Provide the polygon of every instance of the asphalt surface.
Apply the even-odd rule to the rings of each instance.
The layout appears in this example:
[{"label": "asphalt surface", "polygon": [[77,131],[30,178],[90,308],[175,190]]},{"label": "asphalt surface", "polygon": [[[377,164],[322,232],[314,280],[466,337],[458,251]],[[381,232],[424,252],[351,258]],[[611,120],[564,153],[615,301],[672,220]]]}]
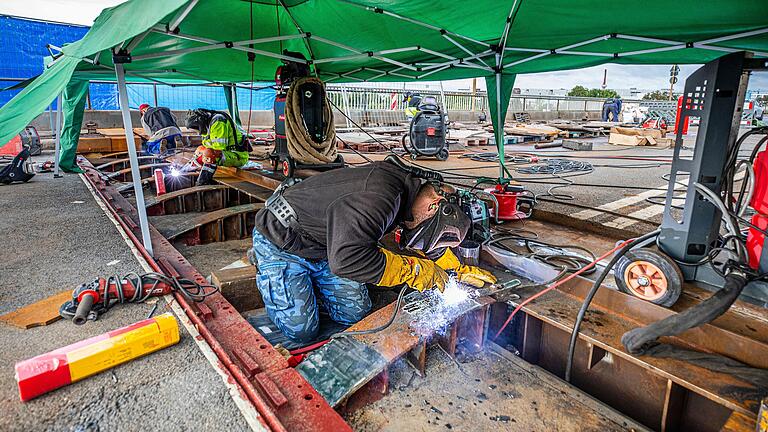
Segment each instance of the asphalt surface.
[{"label": "asphalt surface", "polygon": [[[54,431],[247,430],[248,426],[230,397],[222,380],[199,350],[191,336],[180,326],[181,340],[178,344],[60,389],[26,403],[20,403],[14,373],[14,363],[146,318],[152,306],[148,304],[117,305],[98,321],[75,327],[71,322],[60,321],[48,326],[24,330],[0,323],[0,431],[50,430]],[[100,276],[142,271],[113,224],[97,204],[78,175],[68,175],[55,180],[50,173],[37,175],[28,183],[0,187],[0,238],[3,246],[0,250],[0,315]],[[165,306],[161,303],[156,313],[165,312]],[[51,159],[51,154],[44,154],[42,159]]]}]

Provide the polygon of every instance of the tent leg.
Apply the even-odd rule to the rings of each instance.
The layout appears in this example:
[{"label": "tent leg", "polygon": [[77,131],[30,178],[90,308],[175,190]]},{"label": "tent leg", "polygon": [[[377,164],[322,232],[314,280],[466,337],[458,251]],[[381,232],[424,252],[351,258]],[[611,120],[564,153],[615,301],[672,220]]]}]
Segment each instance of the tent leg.
[{"label": "tent leg", "polygon": [[115,69],[118,83],[119,99],[128,150],[132,179],[136,201],[136,208],[138,212],[143,244],[148,253],[153,257],[153,252],[146,211],[143,191],[140,174],[139,165],[133,131],[132,121],[130,116],[130,112],[124,68],[122,64],[116,64]]},{"label": "tent leg", "polygon": [[62,107],[63,99],[61,92],[57,98],[56,120],[55,129],[55,142],[54,165],[54,172],[53,177],[58,178],[62,177],[60,173],[60,157],[61,149],[60,142],[62,129],[63,119],[63,111]]},{"label": "tent leg", "polygon": [[[505,163],[504,125],[504,120],[502,114],[501,103],[501,74],[497,72],[495,75],[496,91],[496,101],[497,127],[494,132],[495,134],[499,160],[499,166],[500,172],[499,179],[503,179],[505,176],[505,171],[504,167]],[[497,53],[497,62],[500,56]]]}]

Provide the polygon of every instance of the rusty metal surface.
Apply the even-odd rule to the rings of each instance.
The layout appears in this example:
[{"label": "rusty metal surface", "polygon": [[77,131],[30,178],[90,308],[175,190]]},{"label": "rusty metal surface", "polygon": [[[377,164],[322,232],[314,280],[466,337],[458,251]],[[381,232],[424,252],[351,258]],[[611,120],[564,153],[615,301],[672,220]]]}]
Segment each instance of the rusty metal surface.
[{"label": "rusty metal surface", "polygon": [[[95,167],[98,170],[104,172],[113,172],[122,170],[130,167],[130,158],[122,158],[120,159],[111,159]],[[148,156],[137,156],[138,161],[152,160],[157,158],[157,156],[152,155]]]},{"label": "rusty metal surface", "polygon": [[[755,367],[768,368],[768,326],[765,322],[737,317],[727,311],[725,315],[711,323],[694,328],[670,339],[678,343],[697,349],[722,354]],[[620,292],[603,287],[598,292],[591,304],[591,309],[618,316],[640,327],[676,314],[677,312]],[[577,278],[558,289],[581,302],[592,285],[591,281]],[[683,301],[683,306],[689,307],[701,301],[686,297]]]},{"label": "rusty metal surface", "polygon": [[[155,169],[160,168],[166,167],[172,165],[169,163],[153,163],[139,166],[139,170],[141,178],[144,179],[152,175]],[[124,182],[131,182],[132,180],[131,168],[128,167],[121,170],[109,173],[107,175],[108,178],[114,180]]]},{"label": "rusty metal surface", "polygon": [[[606,312],[593,308],[586,314],[579,337],[579,345],[586,343],[595,345],[609,352],[613,359],[621,359],[647,370],[649,377],[653,375],[670,380],[683,387],[729,409],[754,417],[757,403],[761,395],[768,393],[768,389],[762,389],[728,374],[715,372],[674,358],[662,358],[647,356],[636,357],[624,351],[620,338],[627,331],[638,326],[636,322],[627,320],[620,315]],[[523,307],[523,312],[541,321],[544,328],[553,327],[570,333],[581,302],[575,297],[558,290],[554,290]],[[511,302],[516,304],[538,291],[529,287],[516,292],[522,298]],[[575,361],[574,376],[582,374],[587,370],[585,362]],[[562,372],[565,362],[564,357],[560,363],[551,365]],[[567,340],[565,346],[558,349],[567,348]]]},{"label": "rusty metal surface", "polygon": [[227,207],[226,192],[227,187],[223,185],[205,185],[185,188],[164,194],[159,196],[155,195],[146,197],[145,202],[148,216],[153,216],[191,212],[200,212],[217,210],[222,208]]},{"label": "rusty metal surface", "polygon": [[[221,369],[242,389],[242,395],[252,402],[271,429],[279,431],[348,431],[350,427],[295,370],[289,367],[285,358],[268,343],[220,294],[216,293],[206,299],[204,303],[189,303],[180,295],[175,296],[202,336],[221,360]],[[86,172],[86,177],[121,223],[137,247],[157,271],[163,271],[171,276],[179,275],[205,284],[205,279],[154,227],[150,230],[156,258],[149,257],[138,239],[138,217],[134,207],[112,187],[102,181],[98,173],[87,161],[80,160],[80,165]],[[234,354],[235,350],[254,361],[244,365]],[[278,407],[274,402],[283,402],[276,393],[272,393],[276,387],[288,402]],[[253,372],[259,370],[267,374],[255,379]],[[162,259],[165,264],[161,268],[156,260]]]},{"label": "rusty metal surface", "polygon": [[254,225],[253,215],[263,207],[263,203],[252,203],[222,209],[197,215],[180,221],[170,230],[164,234],[168,240],[182,240],[188,245],[194,245],[246,238],[250,236]]}]

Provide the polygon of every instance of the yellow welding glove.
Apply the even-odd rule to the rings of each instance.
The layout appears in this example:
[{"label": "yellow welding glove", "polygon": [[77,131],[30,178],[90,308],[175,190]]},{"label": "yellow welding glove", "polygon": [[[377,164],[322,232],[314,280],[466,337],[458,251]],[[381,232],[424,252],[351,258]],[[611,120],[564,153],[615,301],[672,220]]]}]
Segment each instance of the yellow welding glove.
[{"label": "yellow welding glove", "polygon": [[449,247],[440,258],[435,261],[438,266],[445,270],[451,270],[455,271],[459,279],[459,281],[476,287],[481,288],[486,282],[492,284],[497,281],[496,277],[490,272],[475,266],[471,266],[462,264]]},{"label": "yellow welding glove", "polygon": [[448,280],[448,276],[445,271],[434,262],[428,259],[399,255],[382,248],[380,248],[386,259],[386,263],[383,275],[377,284],[378,286],[394,286],[405,283],[412,288],[422,292],[428,289],[436,288],[442,293]]}]

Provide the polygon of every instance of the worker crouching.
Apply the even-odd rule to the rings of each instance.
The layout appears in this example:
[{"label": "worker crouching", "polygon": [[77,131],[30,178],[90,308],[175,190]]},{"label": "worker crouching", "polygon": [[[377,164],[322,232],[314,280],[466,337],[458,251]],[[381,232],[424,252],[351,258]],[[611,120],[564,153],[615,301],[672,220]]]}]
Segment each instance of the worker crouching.
[{"label": "worker crouching", "polygon": [[[368,285],[390,287],[405,284],[417,290],[438,289],[442,291],[448,279],[447,270],[455,271],[463,281],[477,285],[496,282],[492,274],[480,268],[462,265],[448,247],[458,245],[466,235],[470,220],[451,199],[452,189],[438,184],[427,183],[389,162],[376,162],[364,167],[331,171],[316,175],[298,183],[292,182],[281,185],[257,214],[253,238],[252,255],[258,266],[257,286],[262,295],[268,316],[287,337],[296,342],[311,342],[319,330],[319,307],[323,308],[334,321],[347,325],[357,322],[369,313],[372,306],[368,291]],[[401,244],[422,253],[420,257],[407,256],[392,252],[378,245],[381,237],[398,227],[402,227]]]},{"label": "worker crouching", "polygon": [[149,138],[144,140],[142,136],[142,151],[147,154],[158,155],[162,155],[177,148],[182,146],[182,134],[177,124],[176,119],[168,107],[152,107],[148,104],[144,103],[139,106],[139,111],[141,115],[141,124]]},{"label": "worker crouching", "polygon": [[195,150],[194,160],[202,167],[201,174],[196,184],[201,185],[210,183],[214,173],[218,165],[233,167],[241,167],[247,163],[249,159],[250,145],[247,139],[227,113],[199,108],[188,113],[186,127],[199,131],[202,137],[202,144]]}]

